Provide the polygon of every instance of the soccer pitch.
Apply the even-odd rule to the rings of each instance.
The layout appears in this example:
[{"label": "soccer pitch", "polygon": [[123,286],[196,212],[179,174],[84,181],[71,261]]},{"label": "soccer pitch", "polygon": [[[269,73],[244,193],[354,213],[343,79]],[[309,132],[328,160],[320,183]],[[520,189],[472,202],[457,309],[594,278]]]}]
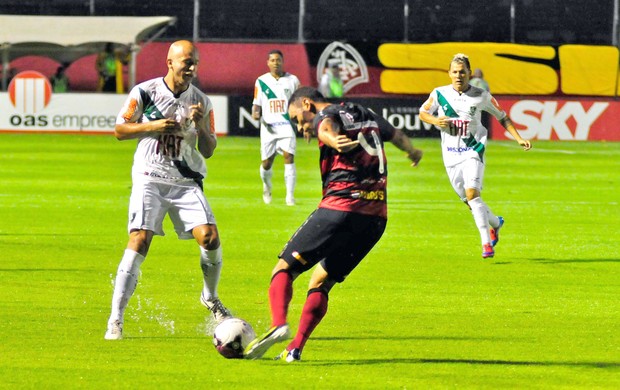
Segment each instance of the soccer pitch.
[{"label": "soccer pitch", "polygon": [[[111,136],[27,134],[2,134],[0,165],[0,312],[0,387],[4,388],[339,389],[533,388],[537,389],[620,388],[620,195],[620,143],[535,142],[532,151],[524,152],[513,142],[489,141],[483,198],[495,213],[506,218],[494,259],[481,259],[479,237],[470,213],[452,192],[441,161],[439,140],[413,140],[426,153],[419,168],[412,168],[398,149],[387,145],[389,168],[389,224],[382,240],[345,282],[331,290],[328,313],[307,344],[301,362],[290,364],[272,360],[286,345],[275,345],[261,361],[227,360],[218,355],[212,344],[208,312],[198,303],[202,282],[196,243],[178,240],[168,220],[165,226],[167,236],[154,239],[135,294],[126,313],[124,341],[103,340],[111,300],[113,276],[127,241],[126,220],[131,181],[130,173],[135,141],[118,142]],[[262,204],[258,138],[221,137],[215,154],[207,163],[206,193],[217,219],[224,251],[224,267],[219,292],[224,304],[261,334],[270,326],[267,293],[271,269],[283,245],[319,202],[321,191],[316,140],[298,143],[296,207],[285,207],[282,158],[276,158],[272,205]],[[292,329],[296,329],[310,274],[298,278],[289,316]]]}]

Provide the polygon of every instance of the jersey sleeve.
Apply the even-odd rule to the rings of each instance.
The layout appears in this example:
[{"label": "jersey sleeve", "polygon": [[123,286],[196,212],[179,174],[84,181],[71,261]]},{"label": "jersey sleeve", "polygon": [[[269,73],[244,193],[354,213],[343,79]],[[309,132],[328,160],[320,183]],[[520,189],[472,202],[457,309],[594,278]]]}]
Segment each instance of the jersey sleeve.
[{"label": "jersey sleeve", "polygon": [[261,101],[261,93],[262,95],[261,89],[259,84],[259,80],[257,79],[255,82],[254,90],[254,94],[253,98],[252,105],[262,106]]},{"label": "jersey sleeve", "polygon": [[139,87],[135,86],[130,92],[118,115],[116,120],[116,124],[131,123],[140,122],[143,112],[143,103]]},{"label": "jersey sleeve", "polygon": [[507,116],[507,114],[500,106],[496,99],[489,93],[485,91],[484,105],[481,109],[488,112],[492,115],[498,120],[501,120]]},{"label": "jersey sleeve", "polygon": [[429,96],[425,102],[424,102],[420,108],[420,112],[421,111],[434,115],[437,110],[438,110],[439,106],[437,102],[437,98],[436,89],[434,89]]},{"label": "jersey sleeve", "polygon": [[374,119],[378,126],[381,139],[384,141],[391,141],[394,136],[395,129],[385,118],[378,114],[371,112],[371,115]]},{"label": "jersey sleeve", "polygon": [[207,122],[207,129],[208,129],[210,133],[215,134],[216,132],[215,125],[214,110],[213,105],[210,99],[206,96],[204,96],[205,115]]}]

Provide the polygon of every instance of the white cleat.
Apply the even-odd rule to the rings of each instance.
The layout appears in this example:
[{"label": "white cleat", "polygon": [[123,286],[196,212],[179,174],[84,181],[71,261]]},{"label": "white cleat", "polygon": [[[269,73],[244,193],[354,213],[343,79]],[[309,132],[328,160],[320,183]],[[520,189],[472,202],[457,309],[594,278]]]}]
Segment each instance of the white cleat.
[{"label": "white cleat", "polygon": [[109,340],[119,340],[123,338],[122,334],[122,330],[123,324],[119,321],[117,320],[113,322],[108,324],[108,326],[104,339]]},{"label": "white cleat", "polygon": [[287,340],[290,336],[289,326],[285,324],[280,326],[275,326],[270,329],[266,333],[249,343],[244,352],[244,359],[257,359],[262,357],[267,351],[272,346],[276,343]]},{"label": "white cleat", "polygon": [[222,303],[218,298],[214,298],[209,300],[205,299],[202,294],[200,300],[205,307],[211,311],[215,319],[218,323],[222,321],[227,318],[232,317],[231,313]]},{"label": "white cleat", "polygon": [[295,199],[292,197],[287,197],[286,200],[286,205],[289,206],[295,206],[296,204]]},{"label": "white cleat", "polygon": [[272,200],[271,189],[270,187],[263,184],[263,200],[265,204],[271,204]]}]

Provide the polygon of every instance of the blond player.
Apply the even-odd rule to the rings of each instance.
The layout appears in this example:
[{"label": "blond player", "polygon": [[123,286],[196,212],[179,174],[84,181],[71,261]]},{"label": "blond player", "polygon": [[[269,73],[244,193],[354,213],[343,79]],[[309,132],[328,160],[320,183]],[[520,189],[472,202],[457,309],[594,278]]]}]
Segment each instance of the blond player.
[{"label": "blond player", "polygon": [[296,182],[296,171],[294,157],[296,150],[296,134],[289,120],[287,110],[289,98],[298,87],[300,83],[297,77],[283,70],[283,53],[279,50],[273,50],[268,53],[267,65],[270,71],[262,75],[256,80],[252,111],[253,118],[260,121],[261,157],[260,175],[263,185],[263,200],[266,204],[270,204],[272,199],[272,166],[277,153],[282,154],[284,161],[284,178],[286,189],[286,204],[290,206],[295,205],[294,191]]},{"label": "blond player", "polygon": [[483,258],[494,257],[494,247],[499,240],[499,231],[505,220],[495,215],[481,198],[481,194],[485,165],[484,155],[487,141],[488,130],[481,124],[481,112],[485,111],[493,115],[525,150],[531,149],[531,143],[520,136],[510,119],[490,93],[469,83],[471,76],[471,69],[468,57],[463,54],[456,54],[450,64],[448,74],[452,82],[448,85],[435,88],[420,109],[420,119],[441,128],[441,145],[444,164],[452,186],[458,195],[470,208],[481,238]]},{"label": "blond player", "polygon": [[203,192],[203,180],[206,176],[206,165],[204,159],[211,157],[217,144],[214,126],[213,107],[208,97],[191,84],[198,66],[198,52],[190,41],[176,41],[170,47],[166,62],[168,70],[167,75],[141,83],[132,89],[117,119],[114,133],[119,140],[136,139],[137,143],[132,171],[133,183],[129,206],[129,240],[117,271],[108,326],[104,339],[115,340],[122,338],[125,309],[136,287],[141,264],[145,259],[154,235],[164,235],[162,224],[164,217],[168,214],[180,239],[195,239],[200,249],[200,261],[204,282],[200,300],[213,314],[217,321],[231,315],[219,300],[217,290],[222,264],[222,251],[216,221]]}]

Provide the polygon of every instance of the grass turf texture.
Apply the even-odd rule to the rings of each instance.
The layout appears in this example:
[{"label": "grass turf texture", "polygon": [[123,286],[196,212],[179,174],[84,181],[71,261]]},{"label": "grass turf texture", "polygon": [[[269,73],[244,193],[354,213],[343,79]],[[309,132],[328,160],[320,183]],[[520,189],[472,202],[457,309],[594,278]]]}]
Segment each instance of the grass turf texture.
[{"label": "grass turf texture", "polygon": [[[413,169],[398,149],[388,145],[390,221],[382,241],[344,283],[332,289],[328,314],[312,336],[298,365],[264,359],[256,361],[225,360],[212,346],[208,313],[198,302],[202,282],[195,242],[178,240],[168,220],[165,225],[168,236],[155,237],[137,289],[126,313],[124,341],[103,341],[116,268],[127,240],[125,227],[130,184],[130,169],[135,141],[118,142],[111,136],[2,134],[0,205],[0,308],[0,382],[3,388],[374,388],[378,389],[427,388],[620,388],[620,246],[618,242],[620,143],[535,142],[533,151],[525,153],[513,142],[489,142],[484,198],[493,211],[507,219],[494,259],[483,260],[473,219],[451,190],[441,162],[438,140],[415,140],[426,154],[420,167]],[[296,207],[285,207],[281,157],[275,161],[273,204],[264,206],[260,195],[258,138],[222,138],[213,158],[208,161],[207,196],[216,215],[224,249],[224,268],[219,291],[224,303],[261,333],[269,327],[267,291],[271,271],[281,247],[320,200],[317,144],[298,143]],[[296,282],[290,313],[291,326],[296,330],[309,275],[302,275]],[[284,345],[276,345],[266,356],[276,356]]]}]

